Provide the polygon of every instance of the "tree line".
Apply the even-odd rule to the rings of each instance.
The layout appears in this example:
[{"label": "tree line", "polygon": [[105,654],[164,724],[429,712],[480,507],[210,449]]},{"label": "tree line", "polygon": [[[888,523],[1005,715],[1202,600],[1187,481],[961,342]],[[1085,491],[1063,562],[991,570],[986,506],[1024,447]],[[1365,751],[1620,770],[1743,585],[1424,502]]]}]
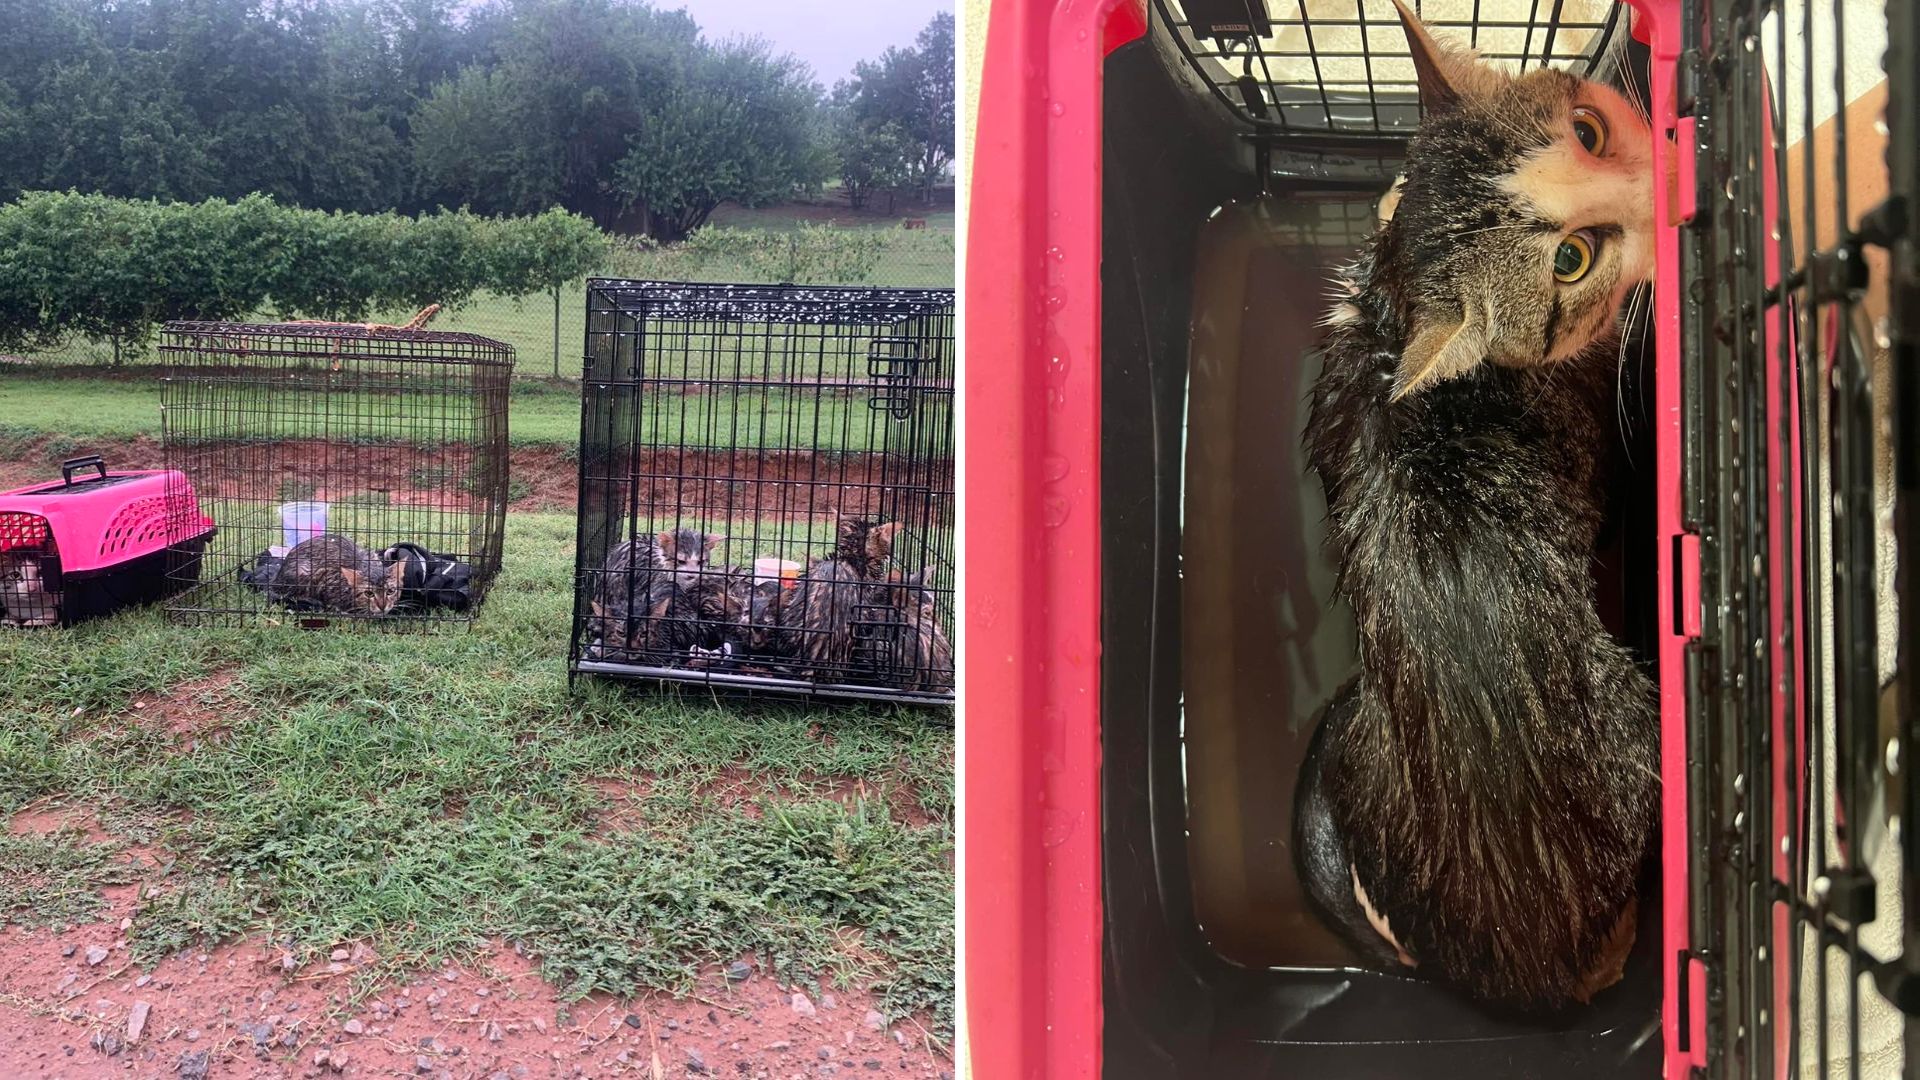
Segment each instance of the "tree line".
[{"label": "tree line", "polygon": [[878,188],[929,190],[953,159],[953,16],[937,15],[911,47],[891,49],[827,92],[803,64],[757,40],[709,41],[689,14],[629,0],[350,0],[10,0],[0,4],[0,203],[36,190],[69,190],[151,200],[195,202],[265,194],[284,206],[377,213],[463,207],[480,214],[536,214],[558,205],[611,230],[676,241],[701,225],[722,201],[761,206],[837,181],[857,206]]}]

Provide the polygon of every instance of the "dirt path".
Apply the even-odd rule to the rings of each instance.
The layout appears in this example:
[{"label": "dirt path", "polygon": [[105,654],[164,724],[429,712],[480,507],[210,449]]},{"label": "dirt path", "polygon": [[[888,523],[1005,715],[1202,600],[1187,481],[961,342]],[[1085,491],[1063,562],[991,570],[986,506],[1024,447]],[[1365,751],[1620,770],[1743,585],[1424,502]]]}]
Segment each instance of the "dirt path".
[{"label": "dirt path", "polygon": [[500,944],[474,963],[424,970],[356,996],[356,973],[378,959],[357,943],[345,943],[305,966],[258,938],[181,954],[144,968],[126,952],[123,921],[134,913],[137,884],[106,890],[110,913],[104,921],[59,932],[14,927],[0,932],[0,1076],[82,1078],[432,1077],[436,1078],[747,1077],[762,1080],[877,1076],[952,1079],[952,1057],[912,1021],[887,1027],[865,993],[848,991],[817,994],[778,984],[747,962],[703,974],[694,996],[681,1000],[656,995],[625,1002],[598,997],[567,1004],[531,961]]}]

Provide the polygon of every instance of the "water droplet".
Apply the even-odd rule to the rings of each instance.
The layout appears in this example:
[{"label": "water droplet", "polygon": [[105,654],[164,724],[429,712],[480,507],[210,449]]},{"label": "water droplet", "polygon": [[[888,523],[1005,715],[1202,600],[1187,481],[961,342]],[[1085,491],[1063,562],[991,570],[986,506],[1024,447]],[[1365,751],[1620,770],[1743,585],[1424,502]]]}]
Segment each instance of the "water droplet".
[{"label": "water droplet", "polygon": [[1742,43],[1744,50],[1750,53],[1755,51],[1757,46],[1757,39],[1755,35],[1750,34],[1745,36]]},{"label": "water droplet", "polygon": [[1055,117],[1060,117],[1064,115],[1065,110],[1063,104],[1055,101],[1050,107],[1051,114]]},{"label": "water droplet", "polygon": [[1056,528],[1064,524],[1070,515],[1070,502],[1065,496],[1057,494],[1046,494],[1042,500],[1042,522],[1045,527]]},{"label": "water droplet", "polygon": [[1883,316],[1875,324],[1874,333],[1875,345],[1882,350],[1891,348],[1891,342],[1888,318]]},{"label": "water droplet", "polygon": [[1088,29],[1082,28],[1076,32],[1076,39],[1083,41],[1087,39],[1089,35]]},{"label": "water droplet", "polygon": [[1900,770],[1900,741],[1895,738],[1888,740],[1885,751],[1885,768],[1888,773],[1897,775]]},{"label": "water droplet", "polygon": [[1054,245],[1047,248],[1047,255],[1056,262],[1064,262],[1066,257],[1064,251],[1060,246]]},{"label": "water droplet", "polygon": [[1056,285],[1048,288],[1045,294],[1045,306],[1048,313],[1057,313],[1066,305],[1067,293],[1065,287]]},{"label": "water droplet", "polygon": [[1874,121],[1873,128],[1874,132],[1883,137],[1889,135],[1890,131],[1888,126],[1884,118],[1878,118]]},{"label": "water droplet", "polygon": [[1724,191],[1727,198],[1730,200],[1736,199],[1737,183],[1737,178],[1730,176],[1726,181],[1724,187]]},{"label": "water droplet", "polygon": [[1047,482],[1056,482],[1065,478],[1069,470],[1069,463],[1066,457],[1056,454],[1047,454],[1041,459],[1043,480]]}]

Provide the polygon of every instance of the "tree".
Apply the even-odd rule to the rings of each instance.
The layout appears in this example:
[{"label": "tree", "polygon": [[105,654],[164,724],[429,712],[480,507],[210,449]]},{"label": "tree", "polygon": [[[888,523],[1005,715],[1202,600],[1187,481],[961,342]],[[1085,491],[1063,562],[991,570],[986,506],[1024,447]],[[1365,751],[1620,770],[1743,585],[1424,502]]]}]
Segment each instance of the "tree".
[{"label": "tree", "polygon": [[[836,95],[856,122],[871,129],[892,125],[901,141],[907,180],[927,198],[954,158],[955,93],[954,86],[954,20],[951,13],[939,13],[922,29],[913,48],[889,48],[877,60],[860,62],[850,80],[836,88]],[[870,145],[854,139],[850,145],[865,149]]]},{"label": "tree", "polygon": [[646,233],[663,242],[676,241],[702,225],[721,202],[730,201],[752,207],[787,197],[822,180],[826,163],[816,146],[814,115],[821,94],[806,68],[789,55],[773,55],[763,41],[746,40],[715,47],[702,45],[681,81],[643,114],[638,131],[628,138],[628,152],[615,167],[618,189],[644,212]]},{"label": "tree", "polygon": [[871,123],[862,121],[842,102],[834,108],[831,121],[831,148],[843,194],[853,210],[866,208],[874,192],[906,186],[911,181],[910,142],[902,133],[899,125],[891,122]]}]

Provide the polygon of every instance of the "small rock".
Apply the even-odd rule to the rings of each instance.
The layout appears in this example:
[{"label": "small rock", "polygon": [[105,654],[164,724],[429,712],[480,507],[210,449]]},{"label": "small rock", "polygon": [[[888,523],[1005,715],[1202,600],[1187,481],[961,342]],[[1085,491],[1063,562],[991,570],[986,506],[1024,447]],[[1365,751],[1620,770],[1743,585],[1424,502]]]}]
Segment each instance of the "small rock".
[{"label": "small rock", "polygon": [[485,1036],[489,1042],[499,1042],[503,1040],[504,1036],[500,1025],[496,1022],[489,1022],[485,1027]]},{"label": "small rock", "polygon": [[637,1015],[629,1013],[624,1017],[624,1023],[629,1027],[637,1029],[643,1026],[643,1023]]},{"label": "small rock", "polygon": [[677,1031],[680,1027],[680,1022],[676,1019],[669,1019],[666,1025],[669,1031]]},{"label": "small rock", "polygon": [[541,1034],[545,1034],[548,1030],[548,1026],[545,1020],[539,1017],[533,1017],[532,1023],[536,1031]]},{"label": "small rock", "polygon": [[126,1041],[130,1044],[136,1043],[141,1039],[147,1022],[151,1007],[149,1002],[143,1000],[134,1002],[129,1013],[126,1031]]},{"label": "small rock", "polygon": [[356,1017],[345,1022],[343,1029],[346,1033],[357,1036],[365,1033],[366,1028],[364,1023]]},{"label": "small rock", "polygon": [[297,968],[297,961],[291,952],[283,952],[280,957],[279,961],[279,965],[282,971],[289,973],[293,971]]},{"label": "small rock", "polygon": [[336,1073],[344,1072],[350,1061],[349,1055],[343,1050],[339,1048],[335,1048],[330,1051],[329,1058],[329,1068]]},{"label": "small rock", "polygon": [[443,981],[452,982],[456,981],[458,975],[454,972],[449,970],[442,972],[440,977]]},{"label": "small rock", "polygon": [[831,1059],[832,1053],[831,1048],[823,1046],[817,1052],[817,1057],[823,1061],[827,1061]]},{"label": "small rock", "polygon": [[88,966],[97,966],[108,957],[109,951],[103,947],[96,945],[87,947],[85,954],[85,960]]},{"label": "small rock", "polygon": [[199,1029],[190,1029],[185,1034],[185,1038],[190,1042],[197,1041],[201,1038],[201,1033]]},{"label": "small rock", "polygon": [[69,973],[63,976],[57,985],[57,992],[64,992],[76,983],[78,979],[78,974]]},{"label": "small rock", "polygon": [[816,1015],[816,1010],[812,1001],[802,992],[795,992],[791,997],[790,1004],[793,1011],[804,1017],[812,1017]]},{"label": "small rock", "polygon": [[312,1059],[312,1065],[317,1068],[323,1067],[329,1064],[330,1057],[329,1052],[326,1048],[322,1048],[316,1051]]},{"label": "small rock", "polygon": [[830,1010],[837,1009],[838,1005],[837,998],[833,993],[826,993],[822,995],[820,1003],[822,1007]]},{"label": "small rock", "polygon": [[878,1070],[882,1068],[882,1063],[877,1059],[866,1059],[863,1063],[864,1067],[870,1070]]},{"label": "small rock", "polygon": [[786,1041],[776,1041],[768,1045],[767,1049],[771,1051],[787,1051],[790,1047],[790,1043]]},{"label": "small rock", "polygon": [[152,976],[149,974],[142,974],[133,981],[136,988],[143,988],[149,985],[152,981]]},{"label": "small rock", "polygon": [[124,932],[130,929],[132,925],[132,920],[129,916],[122,919],[119,925],[119,929]]},{"label": "small rock", "polygon": [[427,1074],[433,1072],[435,1067],[432,1059],[426,1055],[417,1055],[415,1061],[415,1072],[421,1074]]},{"label": "small rock", "polygon": [[874,1031],[881,1031],[885,1029],[886,1025],[884,1016],[875,1010],[868,1010],[863,1021],[865,1027]]},{"label": "small rock", "polygon": [[332,950],[329,955],[330,961],[337,962],[346,962],[349,958],[350,954],[348,950],[344,948],[337,948]]},{"label": "small rock", "polygon": [[689,1071],[700,1074],[706,1074],[710,1071],[702,1054],[696,1049],[690,1047],[685,1050],[688,1060]]},{"label": "small rock", "polygon": [[750,977],[752,972],[751,966],[743,961],[735,961],[728,966],[725,972],[725,978],[731,982],[739,982],[744,981]]},{"label": "small rock", "polygon": [[205,1049],[186,1053],[177,1061],[176,1070],[178,1080],[207,1080],[211,1054]]},{"label": "small rock", "polygon": [[76,953],[76,947],[71,944],[67,944],[61,950],[61,956],[64,958],[70,958]]},{"label": "small rock", "polygon": [[895,1030],[892,1035],[897,1044],[904,1048],[908,1045],[909,1040],[905,1032],[900,1030]]}]

